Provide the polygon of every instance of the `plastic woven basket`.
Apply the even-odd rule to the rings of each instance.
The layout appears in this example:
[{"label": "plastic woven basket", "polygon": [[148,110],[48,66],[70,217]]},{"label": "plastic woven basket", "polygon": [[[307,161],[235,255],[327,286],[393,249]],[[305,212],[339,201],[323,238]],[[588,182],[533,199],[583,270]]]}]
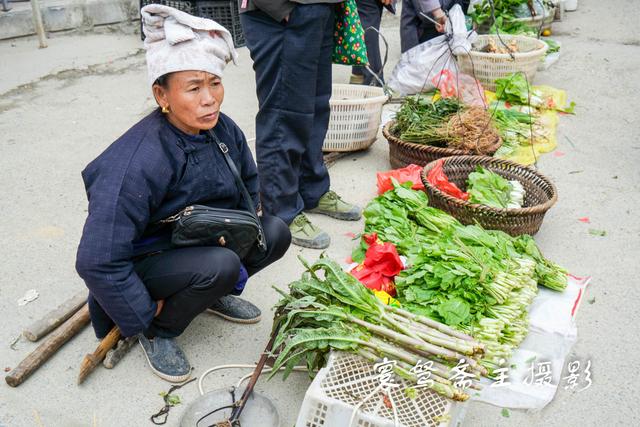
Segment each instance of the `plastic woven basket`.
[{"label": "plastic woven basket", "polygon": [[[517,72],[524,72],[530,84],[537,71],[538,64],[543,58],[547,49],[546,43],[531,37],[501,34],[499,38],[495,35],[479,35],[474,43],[472,51],[457,56],[457,61],[462,72],[474,76],[481,82],[485,89],[496,90],[495,80]],[[489,53],[480,51],[492,40],[500,47],[503,43],[508,44],[515,39],[519,52],[511,54]]]},{"label": "plastic woven basket", "polygon": [[[393,427],[394,422],[393,410],[385,402],[381,393],[377,393],[369,399],[363,402],[380,384],[379,375],[375,372],[372,364],[356,355],[339,352],[332,352],[326,367],[319,371],[306,393],[295,427]],[[466,408],[465,404],[447,399],[428,389],[416,389],[416,395],[412,400],[404,391],[413,385],[404,380],[396,379],[400,386],[392,389],[390,399],[394,404],[398,417],[398,427],[455,427],[461,425]],[[362,402],[350,426],[349,422],[357,405]]]},{"label": "plastic woven basket", "polygon": [[[237,0],[158,0],[140,0],[140,9],[149,4],[160,4],[172,7],[195,16],[211,19],[217,22],[228,30],[231,34],[236,48],[245,46],[246,44],[240,21],[239,14],[238,4]],[[144,41],[144,35],[142,32],[142,20],[141,22],[141,37]]]},{"label": "plastic woven basket", "polygon": [[331,113],[327,132],[323,146],[323,151],[331,152],[338,151],[354,151],[366,149],[375,142],[381,121],[382,106],[388,99],[381,88],[369,86],[342,84],[333,84],[332,89],[332,95],[330,101]]},{"label": "plastic woven basket", "polygon": [[240,21],[238,4],[238,0],[223,0],[215,1],[195,0],[196,16],[212,19],[217,22],[228,30],[231,34],[236,48],[245,46],[246,42]]},{"label": "plastic woven basket", "polygon": [[[159,4],[172,7],[179,10],[193,15],[195,12],[195,8],[196,0],[140,0],[139,5],[141,10],[145,6],[149,4]],[[141,38],[144,42],[145,37],[143,31],[143,23],[141,18],[140,23],[140,30]]]},{"label": "plastic woven basket", "polygon": [[456,198],[444,193],[429,183],[426,178],[430,170],[435,166],[437,162],[433,162],[424,167],[421,177],[429,198],[429,204],[450,214],[464,224],[473,224],[477,222],[486,229],[501,230],[513,236],[524,234],[534,235],[539,229],[546,213],[557,202],[557,194],[555,186],[548,178],[531,168],[520,165],[514,162],[482,156],[456,156],[443,159],[443,170],[448,179],[464,191],[467,187],[467,180],[470,173],[479,165],[496,173],[509,180],[516,180],[521,183],[525,191],[524,203],[522,208],[507,209],[499,209],[483,205],[475,204]]},{"label": "plastic woven basket", "polygon": [[[389,146],[389,155],[390,163],[393,168],[401,168],[411,164],[415,164],[420,166],[424,166],[433,161],[445,157],[456,156],[460,156],[468,154],[467,152],[451,148],[437,147],[425,144],[421,144],[404,141],[394,135],[391,130],[395,124],[395,121],[390,121],[383,127],[383,136],[387,139]],[[487,152],[487,155],[492,155],[500,146],[500,142]]]}]

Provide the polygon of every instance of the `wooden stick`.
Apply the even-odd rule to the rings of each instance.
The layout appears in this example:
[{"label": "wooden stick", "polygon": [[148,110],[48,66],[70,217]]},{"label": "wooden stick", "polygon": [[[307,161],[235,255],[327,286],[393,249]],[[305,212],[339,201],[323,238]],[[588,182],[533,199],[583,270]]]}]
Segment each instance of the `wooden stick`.
[{"label": "wooden stick", "polygon": [[23,331],[23,335],[29,340],[35,342],[52,331],[79,310],[87,301],[87,293],[83,291],[70,298],[48,313],[42,318],[34,322]]},{"label": "wooden stick", "polygon": [[38,2],[38,0],[30,0],[32,9],[34,25],[35,25],[36,32],[38,36],[39,42],[39,48],[46,48],[47,46],[46,37],[40,9]]},{"label": "wooden stick", "polygon": [[121,336],[119,329],[114,326],[108,334],[102,340],[94,352],[86,355],[81,365],[77,383],[81,384],[91,372],[93,372],[98,365],[103,361],[107,352],[113,348],[118,342]]},{"label": "wooden stick", "polygon": [[116,347],[108,351],[103,362],[103,366],[108,369],[112,369],[129,351],[134,345],[137,341],[137,337],[129,337],[122,339],[117,343]]},{"label": "wooden stick", "polygon": [[66,321],[57,329],[5,377],[7,384],[13,387],[16,387],[26,380],[29,376],[47,361],[60,347],[83,329],[90,321],[88,306],[85,304],[82,308]]}]

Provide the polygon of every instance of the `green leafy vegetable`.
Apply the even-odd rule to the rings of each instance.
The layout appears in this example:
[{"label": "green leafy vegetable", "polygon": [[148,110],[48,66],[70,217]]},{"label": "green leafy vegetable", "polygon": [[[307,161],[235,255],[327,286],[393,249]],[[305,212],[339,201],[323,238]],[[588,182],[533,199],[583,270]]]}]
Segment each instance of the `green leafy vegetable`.
[{"label": "green leafy vegetable", "polygon": [[527,309],[536,295],[539,284],[561,292],[567,285],[566,271],[542,256],[531,236],[512,237],[500,231],[485,230],[477,225],[464,226],[448,215],[427,205],[428,199],[423,192],[411,190],[408,186],[395,183],[396,187],[373,200],[365,210],[365,232],[377,232],[380,239],[395,244],[400,254],[407,256],[409,266],[395,280],[399,302],[409,311],[447,324],[473,336],[487,346],[481,363],[490,370],[499,368],[500,358],[509,359],[512,352],[528,333]]},{"label": "green leafy vegetable", "polygon": [[511,193],[515,187],[506,179],[496,173],[482,167],[478,165],[477,169],[468,176],[468,183],[467,190],[470,196],[469,201],[473,203],[481,204],[496,208],[505,209],[511,206],[512,202]]}]

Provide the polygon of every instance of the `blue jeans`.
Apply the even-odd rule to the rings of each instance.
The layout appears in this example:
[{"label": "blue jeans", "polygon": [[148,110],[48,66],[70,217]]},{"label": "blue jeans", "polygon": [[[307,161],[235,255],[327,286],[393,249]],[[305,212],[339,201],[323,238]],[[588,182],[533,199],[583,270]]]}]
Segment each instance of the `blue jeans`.
[{"label": "blue jeans", "polygon": [[255,71],[259,109],[256,119],[256,152],[263,210],[269,215],[277,216],[289,224],[302,211],[316,207],[321,196],[329,190],[330,182],[329,175],[322,156],[322,147],[329,122],[332,75],[331,62],[333,44],[334,4],[297,4],[290,14],[288,21],[278,22],[259,10],[240,14],[241,22]]}]

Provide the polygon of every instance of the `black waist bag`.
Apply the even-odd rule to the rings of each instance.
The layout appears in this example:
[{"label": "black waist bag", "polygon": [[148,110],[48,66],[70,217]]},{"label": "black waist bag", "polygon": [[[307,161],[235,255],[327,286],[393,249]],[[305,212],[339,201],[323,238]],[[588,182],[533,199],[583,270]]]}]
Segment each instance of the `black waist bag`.
[{"label": "black waist bag", "polygon": [[228,148],[224,143],[220,142],[213,132],[209,130],[209,134],[213,139],[220,149],[234,177],[236,184],[250,210],[221,209],[202,205],[188,206],[177,214],[159,222],[164,223],[172,223],[172,244],[177,247],[194,246],[216,246],[225,247],[235,252],[242,260],[256,244],[263,253],[267,250],[263,230],[252,201],[233,162],[228,153]]}]

